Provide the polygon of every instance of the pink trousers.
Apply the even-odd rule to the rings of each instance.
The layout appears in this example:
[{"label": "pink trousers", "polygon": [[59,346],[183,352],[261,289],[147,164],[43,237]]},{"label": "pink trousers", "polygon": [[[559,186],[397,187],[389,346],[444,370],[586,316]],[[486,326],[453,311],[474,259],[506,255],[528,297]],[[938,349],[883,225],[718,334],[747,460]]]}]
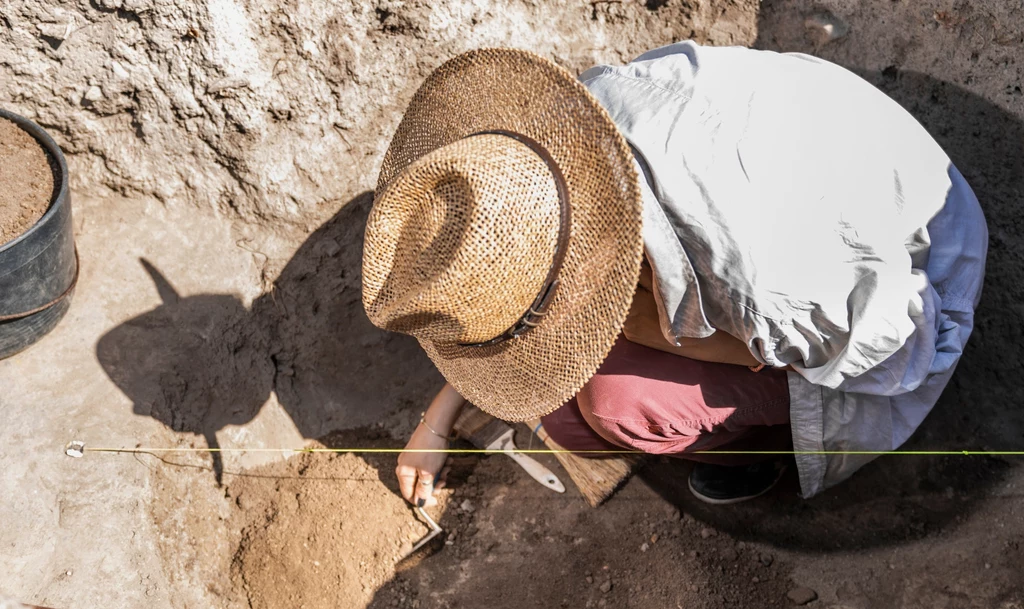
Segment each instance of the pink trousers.
[{"label": "pink trousers", "polygon": [[749,464],[767,458],[759,455],[699,455],[693,451],[718,449],[760,451],[792,450],[789,416],[789,396],[786,372],[766,368],[756,373],[744,366],[698,361],[632,343],[621,336],[597,373],[572,400],[542,419],[543,426],[554,440],[569,450],[633,449],[645,452],[725,465]]}]

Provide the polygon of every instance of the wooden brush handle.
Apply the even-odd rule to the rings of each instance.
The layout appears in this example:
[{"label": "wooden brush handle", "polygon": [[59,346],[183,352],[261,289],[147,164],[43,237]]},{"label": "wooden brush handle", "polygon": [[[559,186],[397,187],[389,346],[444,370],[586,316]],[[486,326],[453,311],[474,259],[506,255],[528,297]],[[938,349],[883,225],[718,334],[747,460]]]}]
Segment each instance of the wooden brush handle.
[{"label": "wooden brush handle", "polygon": [[459,436],[467,440],[479,432],[495,418],[471,404],[467,402],[464,406],[459,417],[455,422],[454,429]]}]

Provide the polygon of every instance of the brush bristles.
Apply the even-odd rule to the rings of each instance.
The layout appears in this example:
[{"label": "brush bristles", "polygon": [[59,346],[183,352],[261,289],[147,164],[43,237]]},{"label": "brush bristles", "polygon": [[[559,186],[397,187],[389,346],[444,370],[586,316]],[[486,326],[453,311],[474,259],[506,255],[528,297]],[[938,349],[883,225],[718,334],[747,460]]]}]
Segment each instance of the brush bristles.
[{"label": "brush bristles", "polygon": [[[589,504],[593,507],[597,507],[607,499],[626,482],[642,461],[641,455],[619,455],[604,457],[588,458],[569,453],[558,452],[554,454]],[[541,429],[539,436],[550,449],[560,451],[564,449]]]}]

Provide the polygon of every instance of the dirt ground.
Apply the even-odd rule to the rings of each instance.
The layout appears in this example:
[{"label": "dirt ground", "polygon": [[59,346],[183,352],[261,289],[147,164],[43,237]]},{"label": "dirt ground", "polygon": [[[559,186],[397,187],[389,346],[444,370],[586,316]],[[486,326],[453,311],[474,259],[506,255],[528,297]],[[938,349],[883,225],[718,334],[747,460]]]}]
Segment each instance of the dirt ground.
[{"label": "dirt ground", "polygon": [[54,176],[48,155],[35,139],[11,121],[0,118],[0,183],[5,184],[0,194],[0,247],[23,233],[40,219],[48,208],[54,194]]},{"label": "dirt ground", "polygon": [[[320,186],[338,186],[333,199],[292,184],[288,193],[317,199],[298,220],[254,194],[264,159],[224,152],[229,161],[188,188],[198,207],[175,203],[171,196],[117,203],[89,197],[75,212],[84,273],[69,320],[22,358],[0,363],[0,446],[0,520],[23,524],[0,529],[0,591],[44,605],[270,608],[651,607],[710,609],[806,606],[831,609],[1024,609],[1024,461],[1016,457],[905,457],[876,460],[843,485],[810,500],[799,499],[794,477],[765,497],[739,506],[711,508],[688,496],[685,462],[653,461],[603,507],[592,510],[572,487],[562,496],[541,487],[504,457],[460,457],[435,514],[449,538],[442,551],[399,573],[394,561],[426,529],[396,494],[393,455],[296,454],[88,456],[80,461],[26,459],[73,437],[123,446],[400,447],[441,380],[413,341],[377,331],[365,318],[359,300],[360,244],[378,155],[416,83],[461,44],[450,32],[479,32],[504,19],[500,10],[446,1],[444,16],[423,2],[374,4],[363,57],[377,51],[395,61],[378,75],[367,74],[367,59],[350,59],[356,94],[339,104],[367,103],[367,114],[343,130],[354,144]],[[681,38],[816,54],[855,70],[901,103],[935,135],[976,190],[990,224],[991,242],[984,301],[967,353],[941,402],[907,449],[1024,450],[1024,352],[1024,236],[1019,203],[1024,200],[1024,9],[1005,3],[892,0],[668,0],[589,2],[569,6],[525,1],[509,5],[569,34],[540,50],[576,71],[595,61],[621,62],[655,44]],[[85,188],[117,181],[127,194],[154,196],[160,176],[135,179],[128,154],[56,128],[74,143],[72,159],[91,175],[106,163],[112,173]],[[225,168],[240,180],[236,192],[217,181]],[[185,137],[168,121],[161,143]],[[128,2],[112,14],[128,22],[135,7]],[[366,101],[374,83],[386,83],[380,100]],[[248,98],[224,106],[243,113]],[[225,187],[242,203],[224,203]],[[545,463],[569,482],[552,458]]]}]

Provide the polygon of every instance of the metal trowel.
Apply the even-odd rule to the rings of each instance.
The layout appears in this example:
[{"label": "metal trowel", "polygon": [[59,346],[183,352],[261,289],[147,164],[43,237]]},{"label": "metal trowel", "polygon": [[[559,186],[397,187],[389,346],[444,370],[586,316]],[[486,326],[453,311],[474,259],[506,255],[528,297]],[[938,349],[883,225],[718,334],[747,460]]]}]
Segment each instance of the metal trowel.
[{"label": "metal trowel", "polygon": [[396,565],[396,571],[402,571],[416,566],[424,559],[432,555],[444,547],[446,536],[444,531],[429,515],[422,507],[413,507],[414,511],[419,515],[431,530],[425,536],[415,543],[411,550],[400,559]]}]

